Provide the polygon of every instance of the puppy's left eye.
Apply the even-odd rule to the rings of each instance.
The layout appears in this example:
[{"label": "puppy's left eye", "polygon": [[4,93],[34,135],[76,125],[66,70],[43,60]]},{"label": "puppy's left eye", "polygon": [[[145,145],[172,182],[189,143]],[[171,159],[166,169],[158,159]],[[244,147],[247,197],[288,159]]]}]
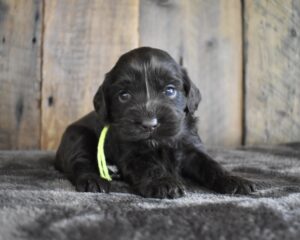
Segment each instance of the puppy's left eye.
[{"label": "puppy's left eye", "polygon": [[123,90],[121,92],[120,90],[118,97],[120,102],[124,103],[130,100],[131,98],[130,92],[129,94],[127,91]]},{"label": "puppy's left eye", "polygon": [[164,94],[170,98],[175,98],[176,94],[177,94],[177,90],[176,90],[175,86],[171,85],[170,85],[166,86],[166,87],[164,91]]}]

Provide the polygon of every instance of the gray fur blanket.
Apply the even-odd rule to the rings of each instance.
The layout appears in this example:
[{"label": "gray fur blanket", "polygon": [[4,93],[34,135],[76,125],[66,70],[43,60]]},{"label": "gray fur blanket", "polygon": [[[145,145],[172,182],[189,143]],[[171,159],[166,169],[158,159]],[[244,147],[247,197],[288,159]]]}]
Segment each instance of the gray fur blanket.
[{"label": "gray fur blanket", "polygon": [[112,193],[108,194],[82,193],[75,192],[74,188],[65,177],[54,169],[53,164],[54,152],[26,151],[13,152],[5,151],[0,152],[0,240],[23,239],[33,240],[38,239],[80,239],[87,240],[102,239],[193,239],[290,239],[300,240],[300,145],[287,145],[274,148],[259,148],[232,150],[211,149],[211,154],[228,169],[239,175],[254,180],[258,185],[257,192],[249,196],[216,194],[187,182],[187,195],[181,199],[169,200],[146,199],[132,193],[125,183],[117,181],[113,182]]}]

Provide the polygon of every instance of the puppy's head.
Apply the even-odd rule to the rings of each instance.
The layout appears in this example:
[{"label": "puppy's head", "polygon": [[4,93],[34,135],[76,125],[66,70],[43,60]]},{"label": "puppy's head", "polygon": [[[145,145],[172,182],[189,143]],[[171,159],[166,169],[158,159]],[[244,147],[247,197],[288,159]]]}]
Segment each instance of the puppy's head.
[{"label": "puppy's head", "polygon": [[143,47],[131,51],[121,56],[110,72],[106,74],[105,80],[98,90],[94,98],[94,104],[96,112],[110,125],[118,132],[121,139],[126,141],[139,142],[144,141],[153,145],[154,143],[167,142],[175,138],[179,137],[184,128],[184,120],[187,114],[193,114],[197,108],[200,101],[200,95],[199,91],[191,81],[188,76],[185,70],[180,67],[166,52],[158,49]]}]

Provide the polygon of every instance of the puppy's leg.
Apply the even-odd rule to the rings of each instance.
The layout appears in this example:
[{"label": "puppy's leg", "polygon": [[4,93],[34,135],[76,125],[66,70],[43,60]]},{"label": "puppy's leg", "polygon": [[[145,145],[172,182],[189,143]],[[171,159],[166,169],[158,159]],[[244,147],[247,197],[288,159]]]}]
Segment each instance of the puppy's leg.
[{"label": "puppy's leg", "polygon": [[174,165],[170,168],[164,163],[162,159],[158,159],[154,157],[155,153],[150,153],[146,154],[131,154],[123,160],[120,169],[124,179],[128,181],[138,193],[145,197],[160,198],[177,198],[184,195],[184,189],[179,176],[178,175],[175,170]]},{"label": "puppy's leg", "polygon": [[[254,184],[250,181],[237,176],[233,176],[227,171],[218,163],[210,156],[206,153],[200,140],[196,138],[193,143],[189,142],[186,146],[184,152],[185,152],[184,157],[182,161],[182,169],[183,175],[192,179],[198,182],[203,186],[213,190],[220,193],[239,194],[248,194],[254,191]],[[197,144],[194,143],[197,142]]]},{"label": "puppy's leg", "polygon": [[86,192],[109,192],[109,182],[105,180],[100,178],[99,172],[97,166],[96,154],[97,144],[97,138],[94,132],[87,128],[83,126],[70,125],[67,129],[64,134],[59,148],[57,152],[55,165],[57,169],[64,172],[75,186],[77,191]]}]

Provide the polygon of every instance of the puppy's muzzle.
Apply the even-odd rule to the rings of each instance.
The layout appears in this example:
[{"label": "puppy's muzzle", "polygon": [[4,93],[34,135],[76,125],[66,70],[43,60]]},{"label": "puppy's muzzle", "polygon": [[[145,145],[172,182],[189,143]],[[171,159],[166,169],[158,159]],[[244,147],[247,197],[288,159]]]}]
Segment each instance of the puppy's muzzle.
[{"label": "puppy's muzzle", "polygon": [[154,101],[149,103],[148,105],[143,103],[134,105],[125,112],[123,117],[118,119],[115,125],[120,139],[133,142],[138,141],[143,141],[154,140],[158,142],[168,141],[172,138],[176,137],[181,131],[181,127],[184,117],[184,112],[170,105],[163,102],[158,101]]}]

